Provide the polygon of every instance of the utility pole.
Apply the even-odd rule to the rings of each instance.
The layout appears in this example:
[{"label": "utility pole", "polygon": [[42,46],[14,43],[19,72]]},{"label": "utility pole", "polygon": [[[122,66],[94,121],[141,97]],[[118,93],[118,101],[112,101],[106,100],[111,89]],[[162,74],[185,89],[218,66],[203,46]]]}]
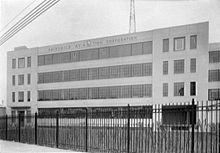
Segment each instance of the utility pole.
[{"label": "utility pole", "polygon": [[129,28],[129,33],[133,33],[136,32],[136,28],[135,13],[135,5],[134,0],[130,0],[130,13]]}]

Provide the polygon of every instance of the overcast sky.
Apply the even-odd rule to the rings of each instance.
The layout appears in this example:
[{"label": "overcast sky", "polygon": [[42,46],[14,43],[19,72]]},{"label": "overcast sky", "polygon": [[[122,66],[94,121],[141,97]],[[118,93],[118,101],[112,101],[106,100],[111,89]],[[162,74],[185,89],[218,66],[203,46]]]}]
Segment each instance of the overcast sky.
[{"label": "overcast sky", "polygon": [[[7,63],[6,52],[14,49],[14,47],[21,46],[34,47],[74,41],[114,35],[128,33],[129,29],[129,14],[130,0],[62,0],[22,30],[0,47],[0,101],[2,100],[6,101],[6,87]],[[135,0],[136,22],[136,27],[137,31],[145,31],[154,29],[200,22],[209,21],[209,42],[220,42],[220,0]],[[0,0],[0,24],[1,34],[35,6],[44,0],[37,0],[15,20],[8,27],[4,28],[8,23],[11,20],[22,10],[34,0]]]}]

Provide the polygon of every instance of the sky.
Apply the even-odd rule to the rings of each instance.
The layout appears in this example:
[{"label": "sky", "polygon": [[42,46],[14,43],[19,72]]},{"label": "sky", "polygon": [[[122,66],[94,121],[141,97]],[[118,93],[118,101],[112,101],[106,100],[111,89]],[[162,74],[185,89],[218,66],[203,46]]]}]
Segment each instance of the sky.
[{"label": "sky", "polygon": [[[67,42],[96,38],[128,33],[129,31],[129,18],[130,0],[62,0],[55,5],[36,19],[13,37],[3,44],[0,48],[0,105],[2,100],[4,100],[4,106],[6,101],[7,61],[7,51],[12,51],[16,47],[25,45],[29,48]],[[136,32],[168,27],[195,23],[209,21],[209,42],[220,42],[220,0],[135,0]],[[0,36],[15,23],[43,0],[0,0]],[[25,11],[18,15],[27,5],[31,4]],[[9,25],[8,23],[17,16]]]}]

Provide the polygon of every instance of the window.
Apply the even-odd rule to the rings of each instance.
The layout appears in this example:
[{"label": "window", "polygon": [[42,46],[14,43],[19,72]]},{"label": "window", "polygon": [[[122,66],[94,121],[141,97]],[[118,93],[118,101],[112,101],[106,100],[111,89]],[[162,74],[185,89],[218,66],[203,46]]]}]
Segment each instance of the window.
[{"label": "window", "polygon": [[143,95],[142,90],[142,86],[140,85],[133,85],[132,88],[132,98],[137,97],[142,97]]},{"label": "window", "polygon": [[119,57],[130,56],[131,56],[131,45],[122,45],[118,46]]},{"label": "window", "polygon": [[163,52],[168,52],[169,50],[169,39],[163,39]]},{"label": "window", "polygon": [[52,73],[52,78],[49,79],[53,80],[50,82],[61,82],[63,77],[63,71],[58,71],[54,72],[49,72]]},{"label": "window", "polygon": [[208,99],[211,100],[220,100],[220,89],[218,88],[216,89],[208,89]]},{"label": "window", "polygon": [[38,91],[38,101],[43,101],[44,99],[44,91]]},{"label": "window", "polygon": [[93,60],[98,59],[98,50],[96,49],[92,49],[90,50],[86,50],[80,51],[80,61]]},{"label": "window", "polygon": [[174,74],[177,74],[184,73],[184,59],[180,60],[174,60]]},{"label": "window", "polygon": [[220,69],[215,69],[217,70],[209,70],[209,73],[208,78],[209,82],[211,82],[220,81]]},{"label": "window", "polygon": [[19,58],[18,61],[18,68],[24,68],[25,66],[25,58]]},{"label": "window", "polygon": [[70,96],[70,100],[75,100],[79,99],[79,94],[78,89],[70,89],[69,93],[70,91],[70,95],[68,96]]},{"label": "window", "polygon": [[216,63],[220,62],[220,51],[213,51],[209,52],[209,63]]},{"label": "window", "polygon": [[137,55],[141,55],[142,53],[143,48],[142,43],[134,43],[136,44],[132,44],[132,56]]},{"label": "window", "polygon": [[150,42],[144,42],[143,45],[143,54],[152,54],[152,41],[148,41]]},{"label": "window", "polygon": [[79,81],[80,79],[80,71],[78,70],[70,70],[69,74],[70,72],[69,76],[70,74],[70,81]]},{"label": "window", "polygon": [[102,67],[100,68],[99,69],[99,79],[105,79],[109,78],[109,68],[107,67]]},{"label": "window", "polygon": [[31,67],[31,57],[27,57],[27,67]]},{"label": "window", "polygon": [[24,102],[24,92],[23,91],[19,91],[18,94],[18,102]]},{"label": "window", "polygon": [[80,60],[79,55],[80,55],[79,51],[73,51],[75,52],[71,52],[71,62],[76,62]]},{"label": "window", "polygon": [[178,51],[185,50],[185,37],[181,37],[177,38],[174,38],[174,51]]},{"label": "window", "polygon": [[12,85],[15,86],[15,75],[13,75],[12,78]]},{"label": "window", "polygon": [[133,65],[132,66],[132,76],[134,77],[138,76],[142,76],[142,64],[135,64]]},{"label": "window", "polygon": [[99,88],[97,87],[95,88],[89,88],[89,99],[98,99],[99,97]]},{"label": "window", "polygon": [[132,94],[131,93],[132,89],[131,91],[131,86],[122,86],[121,89],[121,98],[130,98]]},{"label": "window", "polygon": [[24,85],[24,75],[18,75],[18,85]]},{"label": "window", "polygon": [[197,35],[194,35],[190,36],[190,49],[196,49],[197,47]]},{"label": "window", "polygon": [[196,58],[192,58],[190,61],[190,71],[191,73],[195,73],[196,71]]},{"label": "window", "polygon": [[38,66],[40,66],[45,65],[44,58],[45,60],[44,55],[40,55],[39,57],[38,55]]},{"label": "window", "polygon": [[110,54],[110,58],[112,58],[119,57],[119,53],[118,50],[119,46],[111,46],[110,49],[109,53],[110,52],[109,56]]},{"label": "window", "polygon": [[109,48],[105,47],[107,48],[100,48],[99,51],[99,57],[100,59],[109,58]]},{"label": "window", "polygon": [[30,102],[31,100],[30,101],[31,97],[31,92],[29,91],[27,91],[27,101]]},{"label": "window", "polygon": [[64,81],[69,81],[70,79],[69,72],[71,71],[68,70],[63,72],[64,77]]},{"label": "window", "polygon": [[16,59],[12,59],[12,68],[15,69],[16,67]]},{"label": "window", "polygon": [[190,82],[190,96],[196,96],[196,82]]},{"label": "window", "polygon": [[163,83],[163,97],[168,97],[168,83]]},{"label": "window", "polygon": [[152,84],[147,84],[145,85],[144,86],[144,91],[143,89],[144,93],[143,91],[144,95],[144,97],[146,92],[146,97],[152,97]]},{"label": "window", "polygon": [[100,87],[99,90],[99,99],[105,99],[109,97],[109,87]]},{"label": "window", "polygon": [[27,78],[27,84],[30,84],[31,82],[31,74],[28,74],[27,76],[28,80]]},{"label": "window", "polygon": [[98,79],[99,73],[98,72],[98,68],[90,68],[89,71],[89,80],[93,80]]},{"label": "window", "polygon": [[80,69],[80,80],[88,80],[88,69]]},{"label": "window", "polygon": [[12,92],[12,102],[15,102],[15,92]]},{"label": "window", "polygon": [[132,71],[132,65],[121,65],[120,68],[120,76],[123,77],[131,77]]},{"label": "window", "polygon": [[119,78],[120,76],[120,72],[119,74],[120,70],[120,66],[111,66],[110,69],[110,78]]},{"label": "window", "polygon": [[184,82],[177,82],[175,83],[174,84],[174,96],[184,96]]},{"label": "window", "polygon": [[88,99],[88,89],[86,88],[81,88],[77,91],[79,91],[79,99]]},{"label": "window", "polygon": [[[119,98],[120,96],[120,87],[115,86],[113,87],[109,87],[109,98],[113,99],[114,98]],[[99,92],[100,92],[100,91],[99,90]]]},{"label": "window", "polygon": [[49,65],[53,63],[53,55],[51,54],[49,55],[45,55],[44,57],[44,61],[45,63],[44,62],[45,65]]},{"label": "window", "polygon": [[163,73],[164,75],[168,74],[168,61],[163,61]]},{"label": "window", "polygon": [[64,100],[70,100],[70,94],[69,89],[64,89],[63,92],[64,96]]},{"label": "window", "polygon": [[66,53],[61,53],[59,54],[60,58],[60,63],[66,63],[70,62],[70,56],[71,58],[70,53],[71,52],[64,52]]},{"label": "window", "polygon": [[152,63],[144,63],[143,65],[142,63],[143,72],[143,76],[152,76]]}]

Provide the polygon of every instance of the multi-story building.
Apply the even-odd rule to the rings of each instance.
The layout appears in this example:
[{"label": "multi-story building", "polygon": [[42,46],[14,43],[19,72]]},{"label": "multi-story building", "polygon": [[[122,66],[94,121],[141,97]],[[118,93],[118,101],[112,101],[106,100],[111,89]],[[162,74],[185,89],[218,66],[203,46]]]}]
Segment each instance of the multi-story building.
[{"label": "multi-story building", "polygon": [[191,101],[193,97],[197,100],[220,99],[220,88],[219,84],[220,78],[220,44],[211,44],[209,53],[209,27],[208,22],[200,23],[159,29],[148,31],[114,36],[46,46],[33,48],[19,47],[8,53],[8,59],[7,104],[10,109],[8,113],[17,114],[28,114],[40,111],[47,111],[53,108],[90,107],[115,106],[125,106],[129,104],[132,106],[144,105],[161,104],[173,102],[184,102]]}]

